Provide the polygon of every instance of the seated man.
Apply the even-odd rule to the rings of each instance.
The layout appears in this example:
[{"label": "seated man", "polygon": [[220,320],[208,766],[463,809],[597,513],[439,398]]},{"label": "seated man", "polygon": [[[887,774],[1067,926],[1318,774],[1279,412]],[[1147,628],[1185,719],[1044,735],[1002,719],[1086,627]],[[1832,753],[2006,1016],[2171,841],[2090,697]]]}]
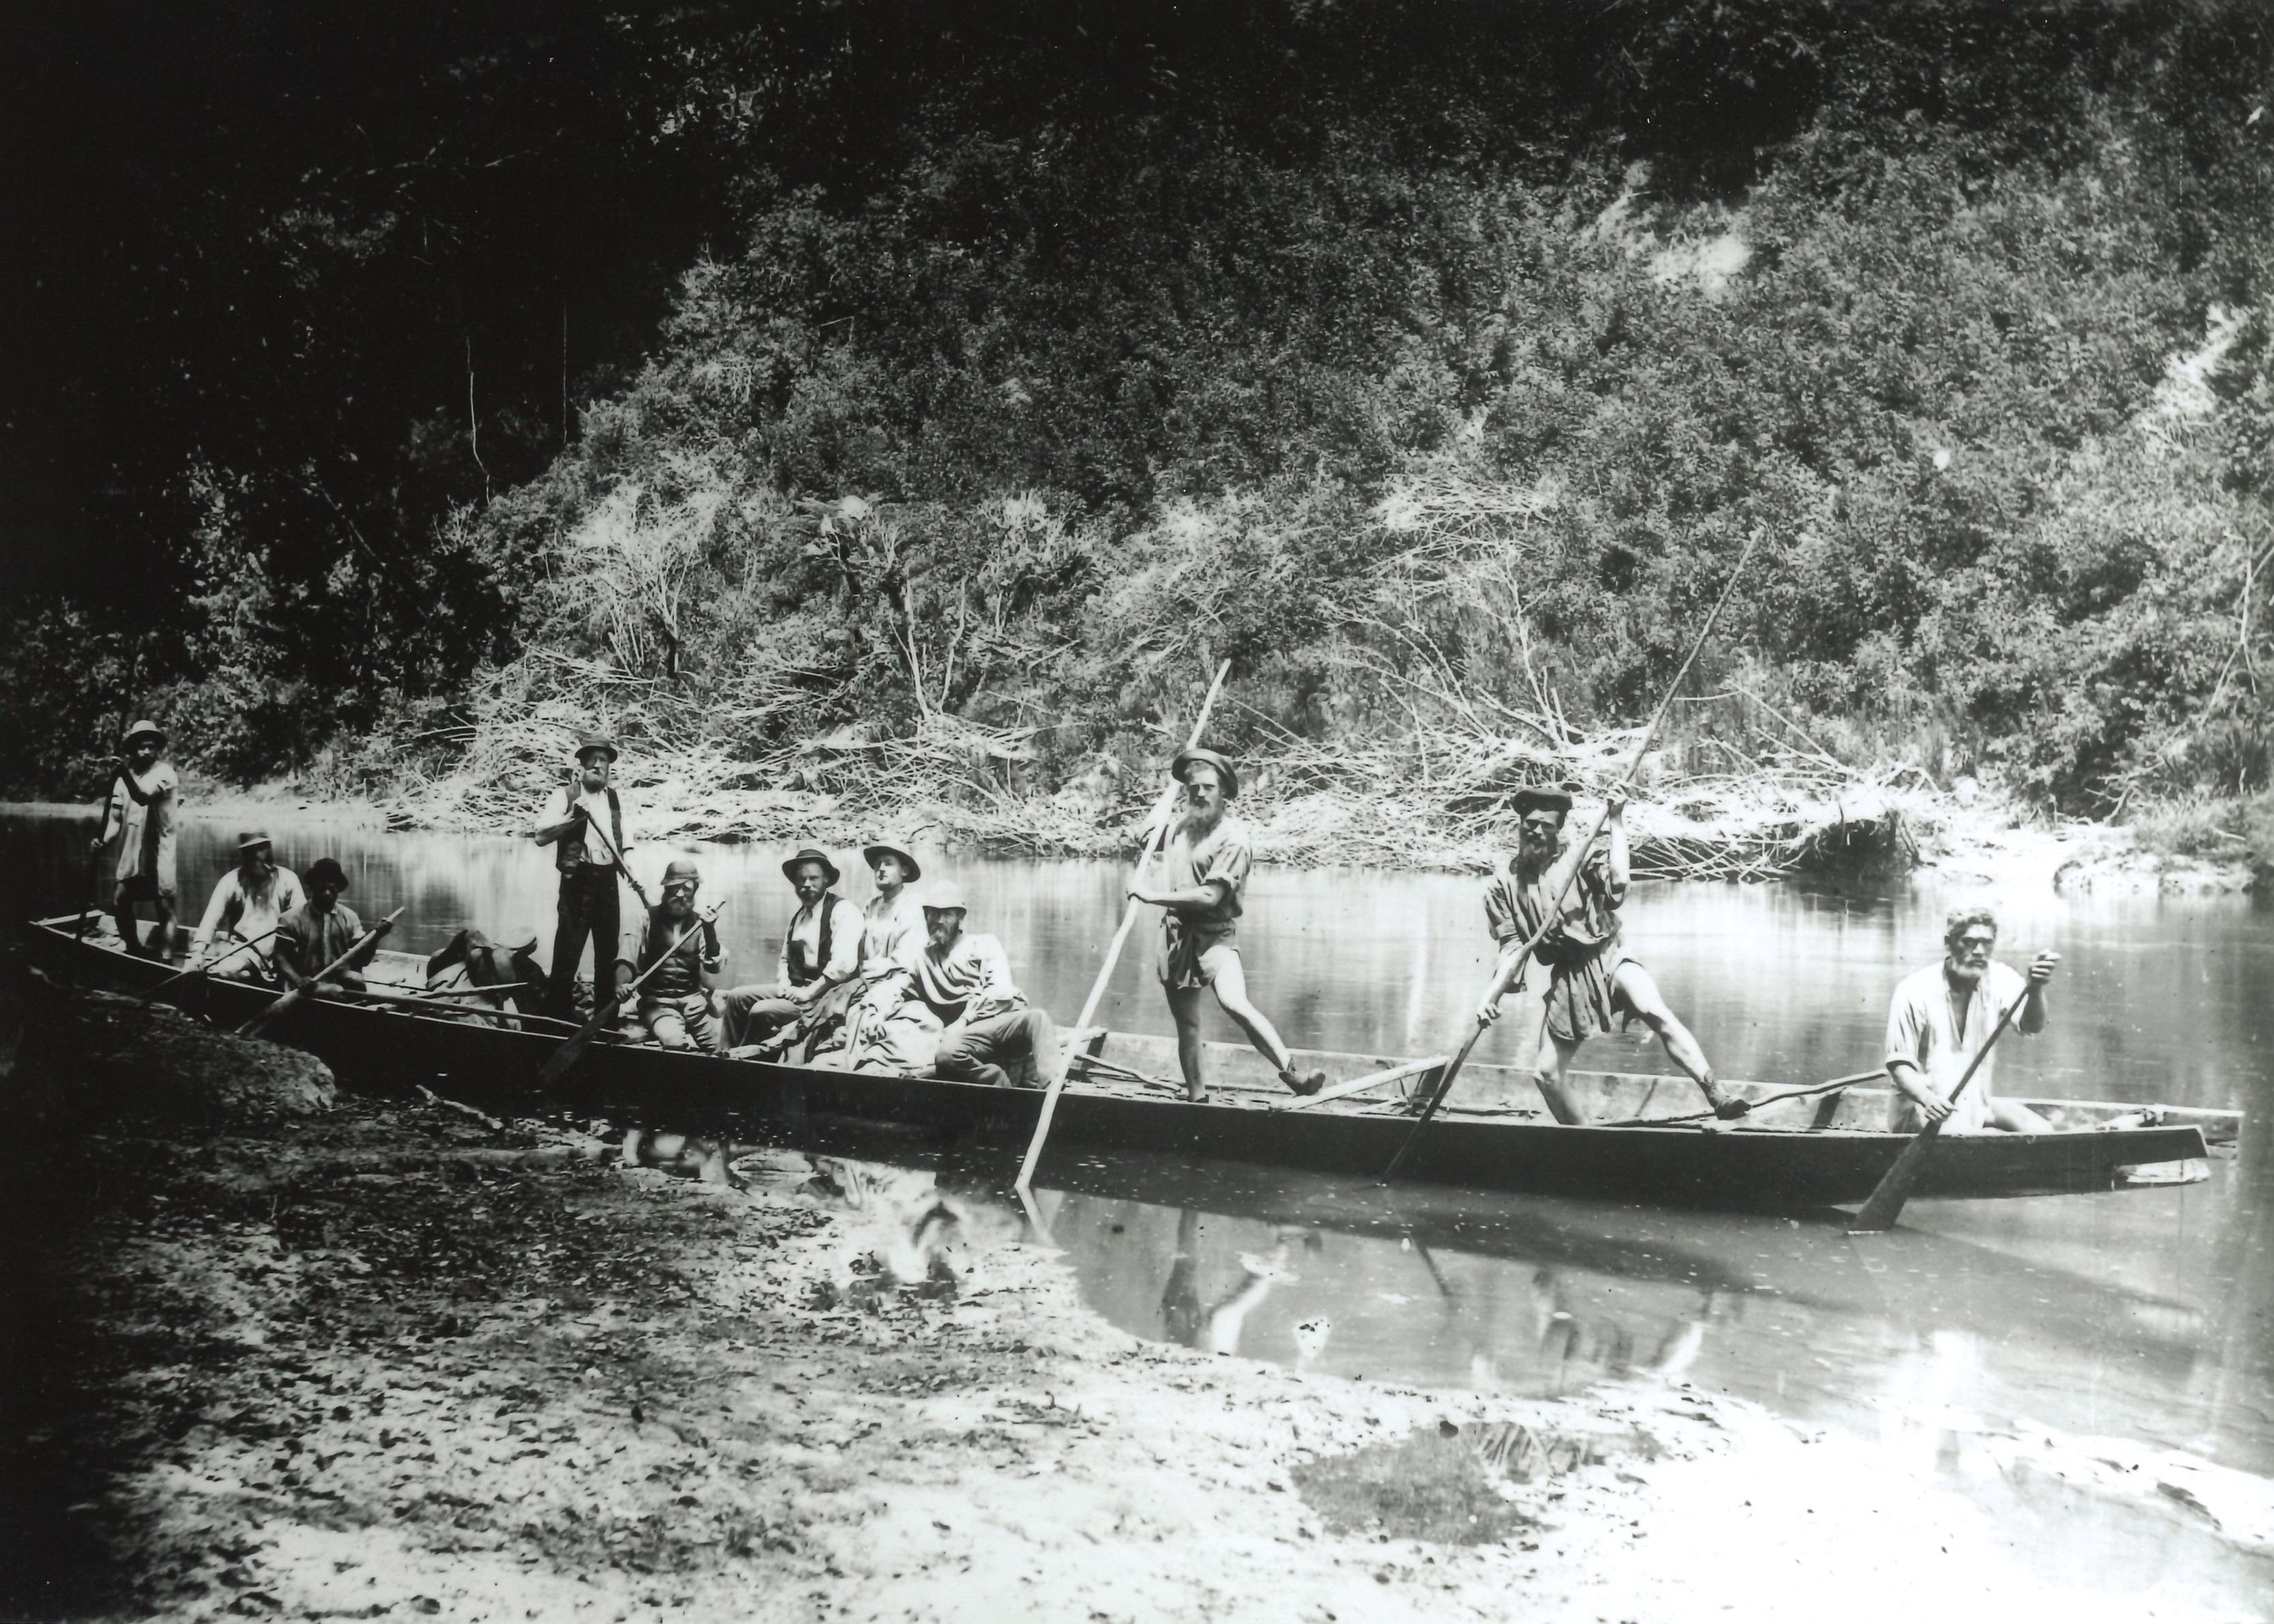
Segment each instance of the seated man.
[{"label": "seated man", "polygon": [[2045,989],[2059,962],[2059,953],[2040,952],[2025,976],[1992,959],[1999,931],[1994,914],[1984,907],[1953,910],[1946,924],[1944,961],[1912,974],[1899,985],[1892,1001],[1886,1045],[1886,1070],[1897,1091],[1890,1126],[1895,1132],[1916,1133],[1929,1121],[1940,1122],[1945,1133],[1977,1133],[1988,1129],[2031,1133],[2052,1132],[2052,1124],[2023,1106],[1997,1099],[1992,1089],[1996,1052],[1984,1053],[1964,1091],[1954,1103],[1949,1094],[1993,1037],[2005,1010],[2027,994],[2014,1023],[2025,1036],[2043,1031],[2047,1020]]},{"label": "seated man", "polygon": [[787,930],[778,962],[778,978],[771,988],[756,984],[731,990],[724,997],[726,1042],[731,1049],[764,1039],[793,1023],[804,1022],[808,1046],[832,1016],[841,1015],[846,995],[859,969],[864,923],[858,907],[832,893],[841,876],[825,852],[806,848],[781,865],[801,903]]},{"label": "seated man", "polygon": [[369,943],[352,963],[325,974],[365,933],[358,915],[338,900],[349,883],[338,860],[328,856],[318,859],[306,873],[305,901],[279,918],[273,965],[288,989],[304,986],[321,976],[328,984],[359,991],[365,986],[360,969],[378,949],[377,940]]},{"label": "seated man", "polygon": [[[237,865],[218,880],[192,942],[193,957],[216,952],[209,966],[211,974],[238,979],[267,979],[275,948],[272,935],[284,914],[298,908],[304,900],[300,879],[274,861],[270,837],[263,831],[246,831],[240,834]],[[228,941],[250,944],[232,948]],[[215,949],[216,937],[227,939]]]},{"label": "seated man", "polygon": [[1012,980],[1004,948],[996,936],[963,931],[968,907],[959,887],[945,884],[936,887],[922,899],[928,940],[915,966],[911,994],[943,1023],[932,1069],[937,1076],[1006,1088],[1012,1081],[1002,1062],[1032,1060],[1035,1086],[1047,1087],[1064,1074],[1066,1062],[1055,1026],[1045,1010],[1028,1002]]},{"label": "seated man", "polygon": [[661,904],[644,914],[638,930],[627,933],[614,969],[619,989],[654,969],[637,992],[637,1016],[661,1047],[720,1053],[723,1034],[711,1010],[710,989],[726,958],[712,918],[696,912],[695,897],[700,883],[698,866],[690,859],[680,857],[666,866]]}]

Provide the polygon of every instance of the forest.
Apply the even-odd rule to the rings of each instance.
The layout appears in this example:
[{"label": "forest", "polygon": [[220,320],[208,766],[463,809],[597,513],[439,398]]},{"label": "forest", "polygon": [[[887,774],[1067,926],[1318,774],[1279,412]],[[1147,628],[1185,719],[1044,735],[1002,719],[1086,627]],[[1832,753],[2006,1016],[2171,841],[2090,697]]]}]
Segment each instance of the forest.
[{"label": "forest", "polygon": [[358,7],[244,0],[192,12],[100,5],[11,28],[15,165],[0,256],[9,636],[0,649],[0,791],[82,795],[127,707],[168,723],[180,759],[216,780],[385,797],[419,785],[473,816],[544,780],[577,727],[607,725],[681,777],[888,811],[918,803],[1120,806],[1222,661],[1232,662],[1219,741],[1271,760],[1270,793],[1406,791],[1458,812],[1527,774],[1571,770],[1650,712],[1717,597],[1732,599],[1662,752],[1667,774],[1809,771],[1984,783],[2043,815],[2158,820],[2172,839],[2274,845],[2264,653],[2274,548],[2274,17],[2246,0],[1252,1],[1198,7],[1048,0]]}]

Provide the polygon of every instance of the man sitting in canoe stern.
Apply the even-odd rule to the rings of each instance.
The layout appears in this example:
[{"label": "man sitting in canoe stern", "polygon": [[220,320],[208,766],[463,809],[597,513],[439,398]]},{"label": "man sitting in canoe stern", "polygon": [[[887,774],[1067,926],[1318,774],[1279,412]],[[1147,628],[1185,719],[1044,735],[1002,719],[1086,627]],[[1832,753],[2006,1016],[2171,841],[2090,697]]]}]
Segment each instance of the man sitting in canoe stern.
[{"label": "man sitting in canoe stern", "polygon": [[[312,863],[305,879],[305,899],[279,918],[273,965],[287,989],[305,986],[340,959],[365,933],[358,916],[338,899],[348,888],[347,877],[336,858],[326,856]],[[353,962],[325,977],[327,984],[359,991],[365,986],[360,971],[378,950],[374,940]]]},{"label": "man sitting in canoe stern", "polygon": [[1173,824],[1164,850],[1156,856],[1149,850],[1127,892],[1136,901],[1165,908],[1159,974],[1177,1031],[1179,1062],[1191,1101],[1205,1101],[1204,1052],[1200,1027],[1202,990],[1208,989],[1294,1094],[1309,1096],[1324,1085],[1324,1072],[1298,1075],[1291,1053],[1267,1017],[1248,1001],[1236,933],[1244,888],[1253,864],[1251,832],[1243,820],[1226,812],[1227,804],[1238,795],[1238,777],[1231,760],[1204,746],[1182,752],[1171,762],[1172,775],[1184,783],[1185,812]]},{"label": "man sitting in canoe stern", "polygon": [[1977,907],[1954,910],[1946,921],[1944,961],[1904,978],[1892,1000],[1886,1045],[1886,1070],[1896,1089],[1890,1126],[1895,1132],[1916,1133],[1929,1121],[1942,1122],[1945,1133],[1977,1133],[1992,1128],[2026,1134],[2054,1131],[2047,1121],[2022,1105],[1996,1099],[1992,1087],[1997,1050],[1990,1049],[1954,1106],[1948,1097],[2007,1008],[2027,990],[2028,996],[2014,1024],[2026,1036],[2042,1031],[2048,1019],[2045,989],[2061,957],[2052,950],[2037,954],[2025,976],[1992,959],[1999,929],[1993,911]]},{"label": "man sitting in canoe stern", "polygon": [[1030,1003],[1012,979],[1005,950],[998,937],[963,930],[968,906],[959,888],[950,884],[935,887],[922,900],[928,940],[916,963],[911,995],[922,1001],[943,1023],[932,1069],[937,1076],[1007,1088],[1013,1080],[1002,1062],[1032,1059],[1035,1085],[1046,1088],[1063,1074],[1066,1064],[1055,1025],[1045,1009]]},{"label": "man sitting in canoe stern", "polygon": [[[260,941],[278,925],[282,915],[298,907],[304,900],[299,877],[275,862],[270,837],[264,830],[241,832],[236,865],[220,877],[192,939],[192,956],[214,953],[211,973],[236,979],[265,979],[275,951],[273,940]],[[230,940],[257,945],[232,948]],[[215,949],[217,937],[228,938]]]},{"label": "man sitting in canoe stern", "polygon": [[[1697,1083],[1717,1116],[1728,1120],[1745,1114],[1749,1105],[1722,1090],[1694,1036],[1673,1012],[1649,972],[1624,948],[1618,915],[1630,884],[1628,841],[1623,824],[1624,797],[1615,793],[1607,806],[1607,847],[1591,851],[1565,850],[1562,833],[1573,797],[1562,789],[1537,788],[1518,791],[1512,803],[1520,818],[1518,850],[1485,892],[1486,918],[1503,961],[1539,931],[1554,898],[1562,897],[1555,923],[1540,940],[1532,963],[1523,966],[1516,1049],[1519,1065],[1529,1060],[1536,1084],[1558,1122],[1572,1124],[1584,1119],[1564,1087],[1567,1067],[1588,1035],[1638,1018],[1655,1033],[1669,1059]],[[1481,1023],[1499,1017],[1497,1001],[1487,1001],[1476,1012]],[[1578,877],[1565,888],[1575,864]]]},{"label": "man sitting in canoe stern", "polygon": [[617,860],[626,855],[621,801],[611,781],[619,750],[608,736],[594,734],[579,740],[576,770],[556,805],[554,820],[534,828],[531,838],[539,845],[555,845],[555,863],[560,877],[555,935],[544,1009],[557,1018],[568,1018],[575,1013],[575,985],[588,937],[591,942],[595,993],[609,971],[609,956],[622,933]]},{"label": "man sitting in canoe stern", "polygon": [[840,991],[850,986],[860,969],[864,923],[859,908],[832,891],[842,876],[825,853],[810,848],[801,850],[781,865],[800,902],[785,933],[774,985],[753,984],[728,991],[723,1001],[726,1040],[730,1049],[766,1038],[786,1025],[819,1012],[825,1019],[832,1003],[841,1003]]},{"label": "man sitting in canoe stern", "polygon": [[614,970],[618,987],[623,987],[669,957],[638,990],[636,1014],[656,1041],[665,1049],[722,1053],[722,1032],[711,1008],[711,987],[727,956],[712,920],[699,920],[694,903],[701,879],[695,861],[679,857],[666,865],[660,904],[644,914],[638,930],[626,932]]}]

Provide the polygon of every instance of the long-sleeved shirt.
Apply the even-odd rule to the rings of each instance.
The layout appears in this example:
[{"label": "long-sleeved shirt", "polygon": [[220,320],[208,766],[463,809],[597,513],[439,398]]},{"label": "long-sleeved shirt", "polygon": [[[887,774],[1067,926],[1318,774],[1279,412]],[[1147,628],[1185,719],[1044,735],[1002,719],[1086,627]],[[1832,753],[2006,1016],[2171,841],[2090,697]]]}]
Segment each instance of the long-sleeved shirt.
[{"label": "long-sleeved shirt", "polygon": [[[832,986],[851,980],[860,969],[865,925],[860,909],[847,900],[829,892],[814,906],[799,908],[785,934],[778,962],[778,988],[785,996],[793,988],[813,981],[817,970],[819,981]],[[828,953],[825,963],[822,956],[822,921],[825,912],[828,923]],[[794,946],[808,975],[801,982],[792,961]]]},{"label": "long-sleeved shirt", "polygon": [[859,974],[872,982],[894,971],[913,971],[926,943],[926,927],[919,894],[905,888],[890,902],[881,895],[870,900],[863,909]]},{"label": "long-sleeved shirt", "polygon": [[158,891],[169,894],[177,888],[176,839],[180,804],[179,780],[171,764],[160,760],[144,775],[135,775],[129,768],[115,779],[104,809],[105,827],[119,843],[115,878],[121,881],[145,876],[154,879]]},{"label": "long-sleeved shirt", "polygon": [[[1967,999],[1954,999],[1942,963],[1917,971],[1898,986],[1891,1004],[1884,1057],[1890,1067],[1899,1061],[1913,1065],[1946,1100],[1987,1039],[2000,1015],[2021,996],[2026,979],[2009,966],[1992,961]],[[1988,1128],[1994,1102],[1992,1084],[1997,1052],[1993,1048],[1983,1060],[1941,1130],[1946,1133],[1976,1133]],[[1915,1132],[1924,1125],[1924,1114],[1913,1101],[1898,1093],[1890,1126],[1898,1132]]]},{"label": "long-sleeved shirt", "polygon": [[915,965],[915,991],[943,1019],[951,1023],[959,1018],[980,1020],[1023,1007],[1027,1000],[1013,980],[1005,949],[998,938],[990,934],[965,932],[944,951],[928,942]]},{"label": "long-sleeved shirt", "polygon": [[363,933],[364,928],[357,914],[342,902],[321,912],[305,900],[282,916],[275,941],[277,958],[305,978],[312,978],[340,959]]},{"label": "long-sleeved shirt", "polygon": [[[193,947],[205,948],[222,930],[231,930],[247,941],[264,935],[279,924],[282,915],[300,906],[305,899],[297,877],[290,870],[278,865],[263,887],[247,886],[242,868],[231,868],[215,885],[205,913],[193,935]],[[267,957],[275,948],[265,942],[255,950]]]},{"label": "long-sleeved shirt", "polygon": [[643,984],[639,996],[647,999],[669,999],[706,991],[712,977],[723,968],[727,951],[718,940],[715,925],[695,913],[674,918],[659,909],[643,911],[636,924],[624,933],[617,963],[629,966],[636,977],[645,972],[668,952],[670,960]]}]

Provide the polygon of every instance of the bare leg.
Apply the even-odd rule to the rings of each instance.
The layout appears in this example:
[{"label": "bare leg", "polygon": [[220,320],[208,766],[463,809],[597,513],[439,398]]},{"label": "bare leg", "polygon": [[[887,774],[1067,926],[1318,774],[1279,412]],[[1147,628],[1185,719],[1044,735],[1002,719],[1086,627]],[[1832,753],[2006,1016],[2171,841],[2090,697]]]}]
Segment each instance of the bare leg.
[{"label": "bare leg", "polygon": [[1746,1103],[1731,1098],[1720,1087],[1700,1046],[1684,1023],[1674,1014],[1648,971],[1630,960],[1620,967],[1613,985],[1634,1013],[1657,1037],[1668,1058],[1696,1082],[1718,1115],[1732,1117],[1745,1114]]},{"label": "bare leg", "polygon": [[1244,969],[1237,952],[1221,952],[1210,985],[1222,1008],[1242,1030],[1253,1046],[1271,1063],[1289,1087],[1299,1094],[1315,1093],[1325,1082],[1321,1071],[1304,1079],[1293,1075],[1293,1055],[1268,1018],[1247,1000],[1244,981]]},{"label": "bare leg", "polygon": [[2056,1131],[2050,1122],[2038,1114],[2016,1102],[1993,1099],[1988,1117],[1991,1125],[2006,1131],[2019,1133],[2048,1133]]},{"label": "bare leg", "polygon": [[1545,1031],[1543,1023],[1542,1042],[1538,1053],[1534,1073],[1535,1082],[1550,1110],[1559,1122],[1569,1125],[1585,1122],[1585,1116],[1569,1091],[1566,1081],[1567,1068],[1580,1048],[1579,1041],[1561,1039]]},{"label": "bare leg", "polygon": [[1206,1099],[1201,1018],[1201,987],[1163,988],[1177,1031],[1178,1054],[1188,1099],[1197,1101]]},{"label": "bare leg", "polygon": [[1504,1005],[1510,1010],[1502,1019],[1513,1031],[1513,1052],[1517,1065],[1525,1068],[1554,1118],[1560,1123],[1570,1124],[1584,1120],[1564,1087],[1563,1069],[1568,1058],[1547,1030],[1547,995],[1553,981],[1544,974],[1539,974],[1540,986],[1520,986],[1509,994]]}]

